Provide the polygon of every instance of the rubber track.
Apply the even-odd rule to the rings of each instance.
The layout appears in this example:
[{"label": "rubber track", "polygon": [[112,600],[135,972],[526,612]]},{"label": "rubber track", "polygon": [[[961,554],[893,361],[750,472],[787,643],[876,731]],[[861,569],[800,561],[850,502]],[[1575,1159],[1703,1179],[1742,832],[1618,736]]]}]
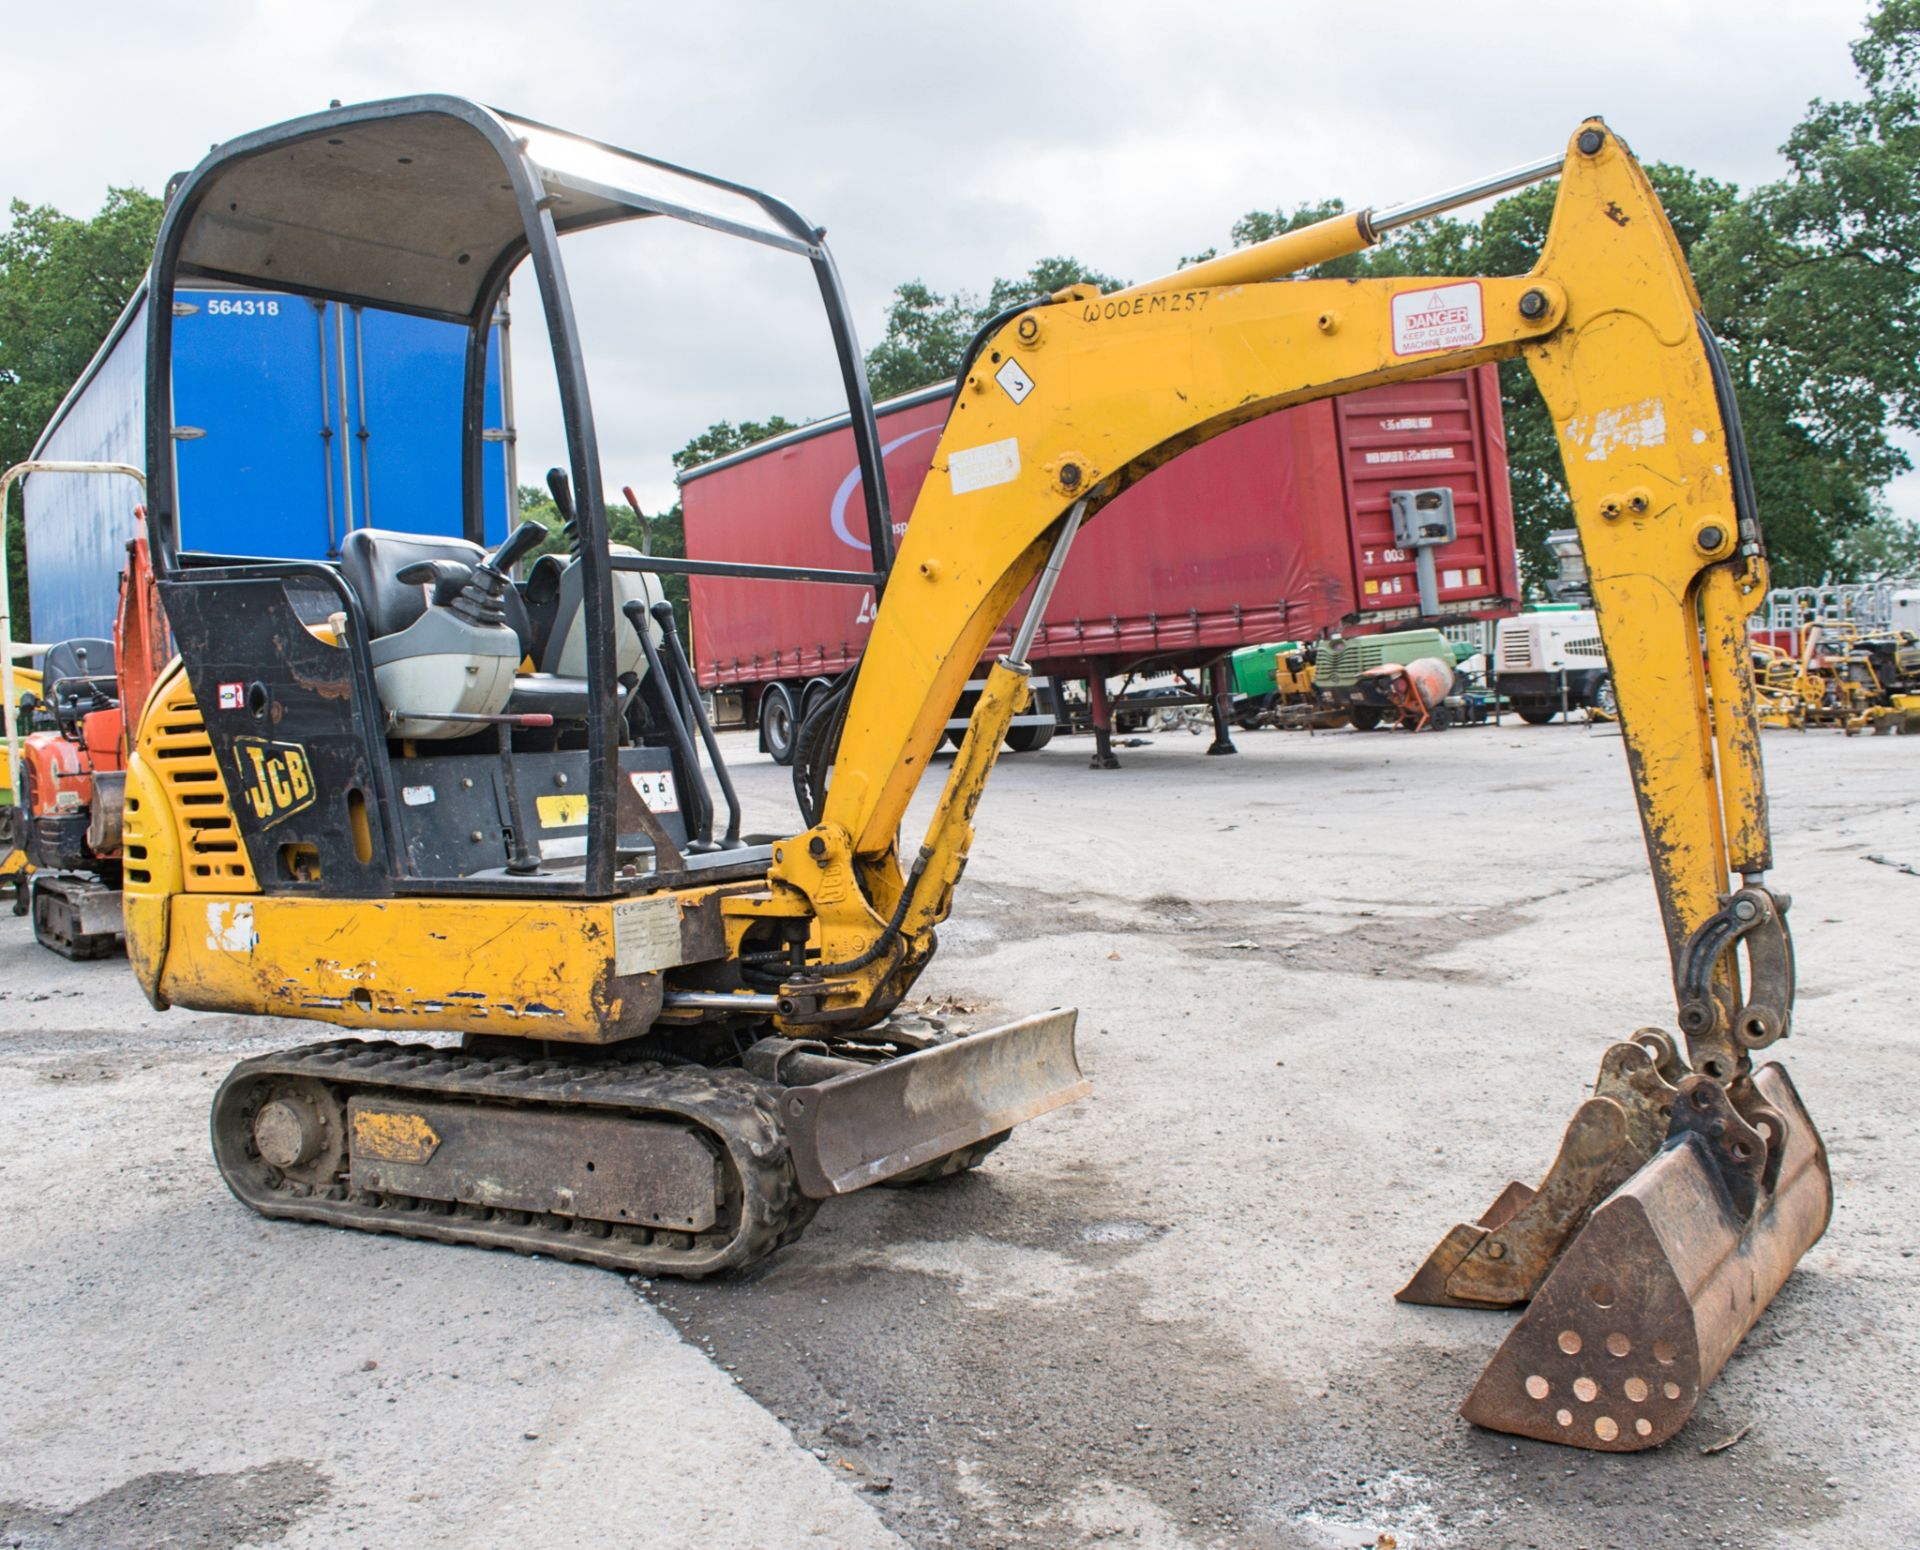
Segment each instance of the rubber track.
[{"label": "rubber track", "polygon": [[[777,1087],[740,1071],[630,1063],[490,1058],[437,1047],[345,1039],[243,1060],[228,1074],[213,1102],[212,1127],[216,1159],[235,1197],[264,1215],[551,1256],[651,1276],[703,1277],[749,1265],[799,1236],[818,1205],[798,1192],[776,1107]],[[278,1175],[252,1151],[250,1113],[264,1078],[318,1080],[334,1098],[342,1127],[349,1097],[448,1099],[559,1107],[685,1120],[719,1144],[731,1167],[724,1220],[714,1231],[696,1235],[380,1194],[350,1195],[343,1176],[324,1191]]]}]

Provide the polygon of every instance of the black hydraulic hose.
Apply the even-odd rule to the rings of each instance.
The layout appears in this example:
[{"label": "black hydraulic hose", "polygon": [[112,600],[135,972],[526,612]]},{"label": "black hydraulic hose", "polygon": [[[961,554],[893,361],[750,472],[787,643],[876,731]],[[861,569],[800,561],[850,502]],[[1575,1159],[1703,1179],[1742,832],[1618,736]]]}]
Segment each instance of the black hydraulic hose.
[{"label": "black hydraulic hose", "polygon": [[729,810],[729,820],[722,848],[730,849],[739,847],[742,822],[741,805],[720,750],[689,662],[678,636],[672,603],[663,600],[653,605],[651,612],[660,625],[672,659],[674,668],[686,690],[691,714],[712,762]]},{"label": "black hydraulic hose", "polygon": [[651,635],[650,622],[644,601],[633,598],[621,609],[636,631],[668,722],[668,731],[673,740],[676,759],[681,766],[683,793],[687,807],[688,850],[705,851],[715,848],[711,839],[712,819],[711,802],[699,770],[697,753],[681,715],[674,687]]},{"label": "black hydraulic hose", "polygon": [[851,692],[860,667],[858,663],[840,676],[801,721],[796,733],[792,777],[796,800],[804,821],[810,826],[819,822],[826,798],[826,780],[837,754]]},{"label": "black hydraulic hose", "polygon": [[812,965],[807,968],[808,976],[821,978],[855,972],[874,962],[898,940],[904,920],[931,855],[930,849],[922,846],[904,883],[894,911],[883,931],[868,948],[854,958],[838,962]]},{"label": "black hydraulic hose", "polygon": [[1709,364],[1717,401],[1728,437],[1729,466],[1732,476],[1737,524],[1743,541],[1753,543],[1756,552],[1764,552],[1758,520],[1757,498],[1733,380],[1722,347],[1703,314],[1696,314],[1696,323]]},{"label": "black hydraulic hose", "polygon": [[955,382],[956,397],[974,362],[990,338],[1003,327],[1024,312],[1046,303],[1049,298],[1035,297],[1010,305],[988,319],[973,336],[962,355],[956,371]]}]

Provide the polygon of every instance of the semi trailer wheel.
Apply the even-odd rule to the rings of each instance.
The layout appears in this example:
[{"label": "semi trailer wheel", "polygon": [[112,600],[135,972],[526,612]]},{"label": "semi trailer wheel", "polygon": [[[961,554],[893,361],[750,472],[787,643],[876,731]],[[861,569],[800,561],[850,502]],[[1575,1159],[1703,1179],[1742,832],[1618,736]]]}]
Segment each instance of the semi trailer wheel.
[{"label": "semi trailer wheel", "polygon": [[794,758],[796,711],[791,693],[782,683],[772,683],[763,690],[759,704],[759,715],[763,745],[778,766],[790,766]]},{"label": "semi trailer wheel", "polygon": [[1009,750],[1015,753],[1032,753],[1046,747],[1054,735],[1055,727],[1048,725],[1011,726],[1005,735],[1005,742]]}]

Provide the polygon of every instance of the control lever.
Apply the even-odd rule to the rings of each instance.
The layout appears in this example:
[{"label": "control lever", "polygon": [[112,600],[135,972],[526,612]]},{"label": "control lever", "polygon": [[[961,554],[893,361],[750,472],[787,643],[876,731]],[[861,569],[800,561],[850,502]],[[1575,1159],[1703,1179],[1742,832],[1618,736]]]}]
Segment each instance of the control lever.
[{"label": "control lever", "polygon": [[505,626],[504,596],[511,583],[506,572],[547,537],[547,528],[529,519],[519,524],[498,547],[472,566],[456,560],[438,559],[413,562],[396,573],[396,579],[404,584],[432,586],[431,603],[450,608],[463,620],[482,627]]},{"label": "control lever", "polygon": [[649,676],[658,689],[657,699],[662,707],[680,776],[689,853],[704,853],[718,848],[712,840],[712,805],[700,772],[697,751],[682,715],[677,692],[651,634],[646,607],[640,599],[628,600],[622,610],[638,635],[649,669]]},{"label": "control lever", "polygon": [[412,563],[397,572],[396,580],[408,585],[429,585],[432,589],[429,601],[435,606],[450,606],[473,577],[474,567],[458,560],[438,559]]},{"label": "control lever", "polygon": [[521,522],[496,549],[481,561],[480,568],[492,571],[502,576],[548,537],[548,530],[538,522],[529,519]]},{"label": "control lever", "polygon": [[581,540],[569,477],[564,470],[555,467],[549,469],[546,478],[548,487],[563,522],[568,539],[570,557],[577,559],[581,556]]},{"label": "control lever", "polygon": [[622,492],[634,514],[639,526],[642,555],[651,555],[650,525],[631,486],[622,486]]},{"label": "control lever", "polygon": [[687,696],[688,707],[710,757],[729,808],[729,822],[721,848],[730,849],[739,846],[742,820],[741,805],[723,759],[689,662],[679,640],[672,603],[663,600],[654,604],[651,611],[661,628],[676,675]]}]

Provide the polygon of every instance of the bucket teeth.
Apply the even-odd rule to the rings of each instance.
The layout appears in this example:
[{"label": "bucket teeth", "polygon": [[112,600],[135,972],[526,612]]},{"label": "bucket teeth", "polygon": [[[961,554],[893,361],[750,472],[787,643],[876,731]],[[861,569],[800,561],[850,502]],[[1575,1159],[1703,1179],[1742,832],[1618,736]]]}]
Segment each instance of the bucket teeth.
[{"label": "bucket teeth", "polygon": [[1650,1029],[1632,1041],[1615,1044],[1604,1055],[1594,1095],[1580,1106],[1569,1125],[1557,1157],[1537,1190],[1510,1183],[1476,1225],[1460,1224],[1451,1229],[1397,1296],[1398,1301],[1439,1306],[1492,1308],[1517,1307],[1533,1296],[1592,1210],[1651,1156],[1668,1129],[1675,1092],[1660,1071],[1673,1051],[1670,1040]]},{"label": "bucket teeth", "polygon": [[1593,1212],[1461,1406],[1466,1419],[1490,1429],[1604,1451],[1633,1451],[1659,1445],[1686,1424],[1698,1399],[1824,1229],[1831,1215],[1831,1179],[1824,1149],[1784,1069],[1771,1064],[1755,1073],[1739,1097],[1769,1117],[1770,1136],[1742,1121],[1727,1091],[1703,1076],[1685,1080],[1665,1147]]}]

